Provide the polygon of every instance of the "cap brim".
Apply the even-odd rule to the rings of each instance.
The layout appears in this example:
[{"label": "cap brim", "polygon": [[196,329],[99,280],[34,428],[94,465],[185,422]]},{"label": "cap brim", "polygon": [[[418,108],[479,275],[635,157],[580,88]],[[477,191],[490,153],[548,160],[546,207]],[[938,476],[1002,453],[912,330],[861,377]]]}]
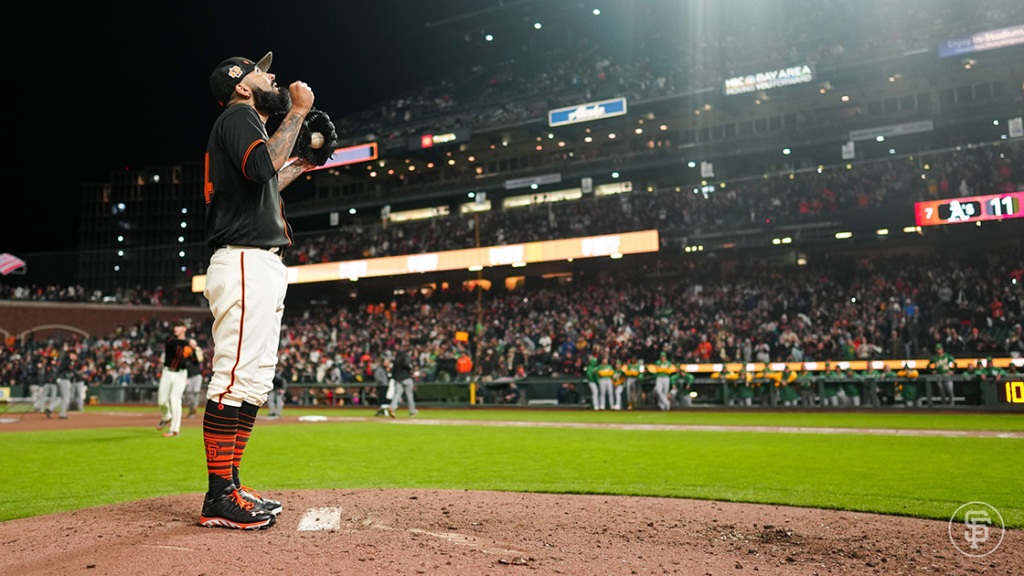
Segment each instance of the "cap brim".
[{"label": "cap brim", "polygon": [[262,72],[268,72],[270,68],[273,58],[273,52],[268,52],[265,56],[258,61],[256,65]]}]

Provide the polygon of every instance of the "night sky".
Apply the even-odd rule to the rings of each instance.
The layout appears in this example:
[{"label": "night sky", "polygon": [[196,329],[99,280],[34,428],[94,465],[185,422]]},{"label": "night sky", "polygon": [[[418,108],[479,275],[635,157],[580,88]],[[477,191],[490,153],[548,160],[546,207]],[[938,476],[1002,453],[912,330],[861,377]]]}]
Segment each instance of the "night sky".
[{"label": "night sky", "polygon": [[[112,171],[167,165],[202,157],[209,129],[220,110],[210,94],[208,79],[215,64],[231,55],[258,59],[269,50],[275,53],[272,69],[282,87],[295,80],[305,80],[315,92],[315,105],[335,117],[349,115],[430,82],[452,66],[467,66],[482,59],[504,59],[501,50],[522,46],[528,18],[563,17],[562,26],[583,9],[582,3],[566,0],[396,0],[295,2],[183,0],[151,3],[93,2],[43,8],[57,13],[8,22],[23,44],[7,43],[8,129],[9,171],[14,180],[4,197],[0,251],[19,255],[76,249],[81,184],[107,181]],[[497,30],[506,43],[481,44],[477,37],[484,28]],[[626,6],[626,1],[598,4]]]}]

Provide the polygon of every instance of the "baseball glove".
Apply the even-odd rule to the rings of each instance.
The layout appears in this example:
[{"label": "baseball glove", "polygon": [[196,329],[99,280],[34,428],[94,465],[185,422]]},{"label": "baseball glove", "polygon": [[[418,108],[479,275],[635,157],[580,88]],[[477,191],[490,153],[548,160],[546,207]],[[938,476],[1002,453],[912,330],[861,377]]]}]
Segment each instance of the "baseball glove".
[{"label": "baseball glove", "polygon": [[[337,136],[335,127],[326,113],[314,108],[309,111],[301,128],[291,154],[318,166],[323,166],[329,160],[337,146]],[[314,147],[313,134],[319,134],[322,138],[321,145]]]},{"label": "baseball glove", "polygon": [[[296,138],[291,156],[300,158],[317,166],[325,165],[338,146],[338,134],[330,117],[323,111],[314,108],[309,110]],[[266,123],[267,132],[272,134],[281,127],[281,123],[285,118],[285,114],[276,114],[268,119]],[[321,145],[313,149],[313,133],[317,133],[323,137]]]}]

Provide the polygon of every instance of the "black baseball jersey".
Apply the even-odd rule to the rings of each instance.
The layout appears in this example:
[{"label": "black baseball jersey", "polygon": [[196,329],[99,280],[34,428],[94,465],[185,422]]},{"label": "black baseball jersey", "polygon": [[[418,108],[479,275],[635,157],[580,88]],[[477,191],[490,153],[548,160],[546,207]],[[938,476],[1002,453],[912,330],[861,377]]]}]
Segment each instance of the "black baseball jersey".
[{"label": "black baseball jersey", "polygon": [[269,138],[265,126],[255,110],[246,104],[236,104],[228,107],[215,122],[209,138],[205,161],[206,236],[209,247],[213,249],[226,245],[250,246],[263,248],[276,247],[286,248],[292,244],[292,230],[286,219],[284,205],[280,195],[277,176],[266,143]]},{"label": "black baseball jersey", "polygon": [[189,344],[187,340],[170,337],[165,341],[164,360],[164,364],[165,368],[175,371],[185,369],[187,360],[194,352]]},{"label": "black baseball jersey", "polygon": [[59,359],[56,373],[58,378],[75,379],[78,377],[82,366],[81,362],[77,358],[73,360],[67,352],[61,354]]},{"label": "black baseball jersey", "polygon": [[400,382],[413,377],[412,374],[414,367],[411,359],[408,353],[404,351],[400,351],[396,357],[392,369],[392,375],[396,381]]}]

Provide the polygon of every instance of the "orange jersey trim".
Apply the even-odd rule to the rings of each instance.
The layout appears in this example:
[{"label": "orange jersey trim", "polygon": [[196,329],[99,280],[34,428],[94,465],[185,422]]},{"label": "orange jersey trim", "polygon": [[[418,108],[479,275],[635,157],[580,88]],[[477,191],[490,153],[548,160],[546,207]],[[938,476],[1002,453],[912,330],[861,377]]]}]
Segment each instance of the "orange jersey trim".
[{"label": "orange jersey trim", "polygon": [[260,144],[264,144],[266,142],[262,139],[253,142],[248,148],[243,156],[242,163],[242,173],[246,178],[252,180],[246,172],[246,168],[248,160],[253,150]]}]

